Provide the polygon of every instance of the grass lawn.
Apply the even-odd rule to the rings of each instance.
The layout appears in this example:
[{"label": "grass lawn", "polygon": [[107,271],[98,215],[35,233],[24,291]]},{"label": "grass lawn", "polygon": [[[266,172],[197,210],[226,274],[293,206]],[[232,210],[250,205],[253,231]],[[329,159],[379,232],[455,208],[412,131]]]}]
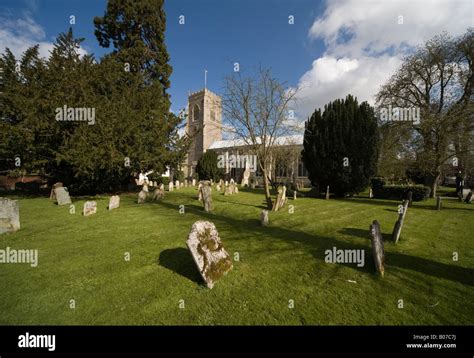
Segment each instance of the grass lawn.
[{"label": "grass lawn", "polygon": [[[262,190],[244,190],[232,197],[213,192],[215,212],[207,214],[197,200],[197,189],[187,188],[167,194],[163,201],[136,205],[137,194],[121,195],[121,207],[107,212],[108,196],[97,196],[98,213],[90,217],[81,216],[83,200],[73,198],[77,214],[69,214],[69,206],[59,207],[46,198],[19,198],[21,227],[18,232],[0,235],[0,249],[39,249],[39,263],[36,268],[26,264],[0,264],[0,324],[171,325],[207,325],[211,324],[262,325],[474,325],[474,205],[459,203],[454,199],[445,199],[442,212],[434,210],[435,201],[416,202],[408,211],[399,244],[385,241],[385,278],[375,275],[368,229],[372,220],[378,219],[385,237],[389,238],[397,216],[398,202],[361,197],[344,200],[300,198],[287,202],[295,208],[291,215],[288,204],[281,212],[270,213],[270,226],[260,228],[259,219],[264,199]],[[205,287],[185,243],[193,222],[201,219],[214,221],[226,249],[232,256],[238,252],[240,260],[234,262],[234,268],[210,290]],[[325,263],[325,249],[365,249],[365,266]],[[185,205],[185,214],[179,214],[179,205]],[[459,260],[453,262],[453,252],[458,252]],[[75,310],[69,307],[71,298],[75,300]],[[184,300],[184,309],[179,308],[180,300]],[[123,259],[130,252],[130,262]],[[398,308],[400,298],[404,308]],[[295,307],[289,308],[290,299]]]}]

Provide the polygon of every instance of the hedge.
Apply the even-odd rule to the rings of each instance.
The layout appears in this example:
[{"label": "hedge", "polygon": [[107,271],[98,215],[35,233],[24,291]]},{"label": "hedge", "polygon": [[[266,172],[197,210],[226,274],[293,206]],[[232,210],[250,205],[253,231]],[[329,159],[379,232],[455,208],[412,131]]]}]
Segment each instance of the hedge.
[{"label": "hedge", "polygon": [[386,185],[384,178],[373,178],[371,181],[374,198],[379,199],[385,199],[402,200],[407,199],[408,193],[410,190],[413,193],[412,198],[413,201],[420,201],[428,199],[430,192],[430,188],[422,185]]}]

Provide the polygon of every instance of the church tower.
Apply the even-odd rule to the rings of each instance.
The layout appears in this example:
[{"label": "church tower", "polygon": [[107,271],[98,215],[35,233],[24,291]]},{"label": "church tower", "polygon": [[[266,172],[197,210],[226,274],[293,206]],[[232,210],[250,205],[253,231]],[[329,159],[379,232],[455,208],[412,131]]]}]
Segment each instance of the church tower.
[{"label": "church tower", "polygon": [[190,94],[188,98],[188,116],[187,120],[186,131],[190,137],[194,135],[193,140],[188,151],[186,163],[185,174],[188,178],[194,175],[196,166],[198,161],[206,150],[210,147],[213,142],[222,140],[222,112],[221,97],[205,88],[205,89]]}]

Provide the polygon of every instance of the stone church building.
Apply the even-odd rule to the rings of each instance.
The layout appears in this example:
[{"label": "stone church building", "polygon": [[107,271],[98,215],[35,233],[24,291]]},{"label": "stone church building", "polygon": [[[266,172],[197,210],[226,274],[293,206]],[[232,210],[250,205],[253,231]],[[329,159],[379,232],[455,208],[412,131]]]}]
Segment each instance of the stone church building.
[{"label": "stone church building", "polygon": [[[207,150],[213,150],[222,155],[228,154],[245,155],[248,151],[245,144],[242,140],[223,140],[222,109],[222,104],[221,97],[206,88],[188,95],[188,101],[186,131],[188,134],[194,136],[193,140],[182,168],[187,178],[192,178],[196,171],[196,166],[198,161]],[[309,185],[308,175],[300,158],[298,159],[292,171],[296,180],[303,185]],[[238,168],[227,167],[224,171],[227,179],[233,178],[236,182],[240,183],[244,174],[245,168],[240,167]],[[290,180],[288,170],[278,170],[277,166],[275,173],[276,181],[284,182]],[[297,135],[290,138],[291,145],[298,147],[297,150],[303,150],[303,135]],[[258,170],[251,173],[250,177],[261,183],[261,172]],[[288,145],[287,137],[277,139],[277,145]]]}]

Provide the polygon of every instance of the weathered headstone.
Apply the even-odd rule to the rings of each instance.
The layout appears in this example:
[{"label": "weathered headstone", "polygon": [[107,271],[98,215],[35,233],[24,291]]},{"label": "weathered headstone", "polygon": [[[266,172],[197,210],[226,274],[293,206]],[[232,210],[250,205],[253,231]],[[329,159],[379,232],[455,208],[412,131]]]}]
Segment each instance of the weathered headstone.
[{"label": "weathered headstone", "polygon": [[260,218],[262,227],[263,226],[267,226],[269,222],[269,214],[268,210],[262,210]]},{"label": "weathered headstone", "polygon": [[237,194],[239,191],[238,187],[235,183],[234,185],[234,194]]},{"label": "weathered headstone", "polygon": [[120,202],[120,197],[117,195],[113,195],[115,196],[110,197],[109,201],[108,210],[112,210],[118,208],[119,208]]},{"label": "weathered headstone", "polygon": [[66,187],[58,187],[54,189],[54,194],[57,201],[57,204],[61,206],[62,205],[71,204],[71,200],[67,189]]},{"label": "weathered headstone", "polygon": [[232,195],[232,188],[229,186],[225,186],[224,190],[224,194],[225,196]]},{"label": "weathered headstone", "polygon": [[198,200],[200,201],[204,200],[202,198],[202,192],[201,190],[203,185],[201,181],[200,181],[198,185]]},{"label": "weathered headstone", "polygon": [[250,162],[246,161],[245,166],[245,170],[244,170],[242,179],[241,183],[242,187],[250,185],[249,184],[250,172],[249,163]]},{"label": "weathered headstone", "polygon": [[174,189],[173,182],[169,182],[168,187],[168,189],[171,193]]},{"label": "weathered headstone", "polygon": [[442,200],[440,195],[437,195],[436,204],[436,210],[441,210],[442,206]]},{"label": "weathered headstone", "polygon": [[8,232],[14,232],[20,229],[20,220],[19,205],[17,201],[6,198],[0,198],[0,234]]},{"label": "weathered headstone", "polygon": [[201,186],[200,193],[201,193],[201,197],[203,202],[205,211],[208,212],[212,211],[213,209],[212,193],[211,184],[209,181],[204,181]]},{"label": "weathered headstone", "polygon": [[327,186],[326,195],[326,200],[329,200],[330,198],[330,193],[329,192],[330,188],[331,187]]},{"label": "weathered headstone", "polygon": [[145,202],[148,195],[149,189],[148,191],[148,187],[145,183],[142,187],[142,190],[139,192],[138,197],[138,204],[141,204]]},{"label": "weathered headstone", "polygon": [[233,178],[231,178],[229,183],[231,184],[235,184],[235,182]]},{"label": "weathered headstone", "polygon": [[50,200],[55,200],[56,198],[55,194],[54,189],[61,187],[63,187],[63,183],[62,182],[58,182],[54,184],[53,183],[52,188],[50,194]]},{"label": "weathered headstone", "polygon": [[192,181],[192,186],[195,187],[196,185],[196,179],[193,178]]},{"label": "weathered headstone", "polygon": [[470,204],[472,200],[472,191],[469,191],[469,192],[466,197],[465,202],[466,203]]},{"label": "weathered headstone", "polygon": [[372,188],[369,188],[369,198],[373,198],[373,193]]},{"label": "weathered headstone", "polygon": [[229,184],[230,183],[226,180],[224,185],[227,187]]},{"label": "weathered headstone", "polygon": [[193,224],[186,243],[191,253],[200,273],[208,288],[212,289],[215,283],[233,267],[230,256],[226,251],[223,246],[215,226],[212,222],[206,221],[198,221]]},{"label": "weathered headstone", "polygon": [[283,207],[285,205],[286,201],[286,186],[279,186],[278,188],[278,192],[275,202],[274,200],[272,211],[277,211]]},{"label": "weathered headstone", "polygon": [[83,210],[83,215],[85,216],[89,216],[97,213],[97,205],[96,201],[87,201],[84,203]]},{"label": "weathered headstone", "polygon": [[396,243],[398,243],[403,225],[404,219],[407,212],[408,206],[408,200],[404,200],[402,206],[402,210],[399,214],[399,217],[394,226],[394,228],[392,232],[392,240]]},{"label": "weathered headstone", "polygon": [[154,190],[152,198],[154,200],[160,200],[164,198],[165,197],[165,193],[164,189],[158,188]]},{"label": "weathered headstone", "polygon": [[295,189],[293,192],[293,200],[296,200],[297,196],[297,192]]},{"label": "weathered headstone", "polygon": [[179,180],[176,180],[175,182],[175,186],[177,190],[180,189],[180,184]]},{"label": "weathered headstone", "polygon": [[380,225],[376,219],[370,226],[370,233],[372,245],[372,248],[374,259],[376,270],[380,273],[383,278],[384,274],[384,247],[383,240],[381,232]]}]

